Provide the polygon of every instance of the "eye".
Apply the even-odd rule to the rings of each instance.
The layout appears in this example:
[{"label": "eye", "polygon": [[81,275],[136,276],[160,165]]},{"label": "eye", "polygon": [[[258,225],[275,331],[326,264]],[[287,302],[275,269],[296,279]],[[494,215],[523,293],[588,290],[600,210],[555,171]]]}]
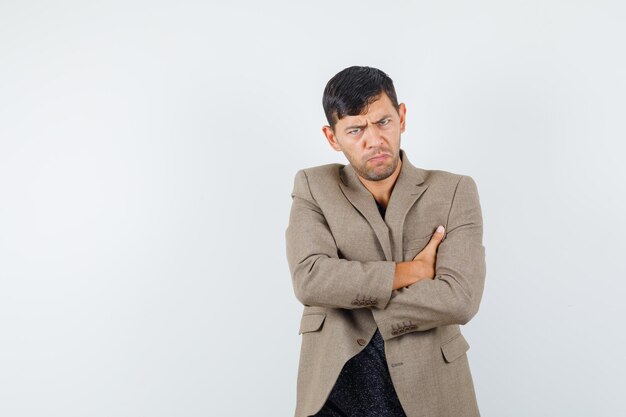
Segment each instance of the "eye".
[{"label": "eye", "polygon": [[385,119],[380,122],[379,123],[384,126],[385,125],[387,125],[390,121],[390,119]]},{"label": "eye", "polygon": [[354,135],[359,132],[359,129],[354,129],[347,132],[349,133],[347,134]]}]

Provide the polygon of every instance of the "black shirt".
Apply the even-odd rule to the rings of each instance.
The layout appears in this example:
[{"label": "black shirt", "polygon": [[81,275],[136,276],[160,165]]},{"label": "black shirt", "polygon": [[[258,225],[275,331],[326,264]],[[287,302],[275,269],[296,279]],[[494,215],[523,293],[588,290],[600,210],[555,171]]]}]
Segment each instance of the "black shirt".
[{"label": "black shirt", "polygon": [[[384,340],[377,328],[369,343],[363,350],[346,362],[326,402],[320,411],[314,416],[321,417],[339,416],[362,417],[406,417],[393,386],[387,365],[384,348]],[[378,209],[384,220],[385,208],[377,203]]]}]

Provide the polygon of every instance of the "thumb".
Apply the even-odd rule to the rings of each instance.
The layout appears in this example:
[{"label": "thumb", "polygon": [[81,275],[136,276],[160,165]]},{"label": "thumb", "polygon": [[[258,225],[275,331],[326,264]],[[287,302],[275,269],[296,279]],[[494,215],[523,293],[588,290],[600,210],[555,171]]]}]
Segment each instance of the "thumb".
[{"label": "thumb", "polygon": [[445,228],[443,225],[439,225],[435,232],[431,238],[431,240],[429,244],[437,245],[442,241],[445,236]]}]

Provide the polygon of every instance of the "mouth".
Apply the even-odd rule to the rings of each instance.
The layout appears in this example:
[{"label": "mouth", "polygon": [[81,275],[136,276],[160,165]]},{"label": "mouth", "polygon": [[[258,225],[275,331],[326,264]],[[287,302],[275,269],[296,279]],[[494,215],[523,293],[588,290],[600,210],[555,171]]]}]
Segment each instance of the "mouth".
[{"label": "mouth", "polygon": [[379,154],[381,155],[377,155],[369,159],[368,160],[368,161],[377,162],[383,161],[390,156],[386,154]]}]

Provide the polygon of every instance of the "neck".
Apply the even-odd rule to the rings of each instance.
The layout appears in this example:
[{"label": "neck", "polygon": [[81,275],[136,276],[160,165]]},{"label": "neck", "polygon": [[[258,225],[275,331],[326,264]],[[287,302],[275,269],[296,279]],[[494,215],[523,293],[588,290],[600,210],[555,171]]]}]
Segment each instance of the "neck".
[{"label": "neck", "polygon": [[395,171],[390,176],[383,180],[377,181],[370,181],[358,176],[360,180],[372,195],[377,202],[386,208],[395,184],[401,170],[402,160],[400,157]]}]

